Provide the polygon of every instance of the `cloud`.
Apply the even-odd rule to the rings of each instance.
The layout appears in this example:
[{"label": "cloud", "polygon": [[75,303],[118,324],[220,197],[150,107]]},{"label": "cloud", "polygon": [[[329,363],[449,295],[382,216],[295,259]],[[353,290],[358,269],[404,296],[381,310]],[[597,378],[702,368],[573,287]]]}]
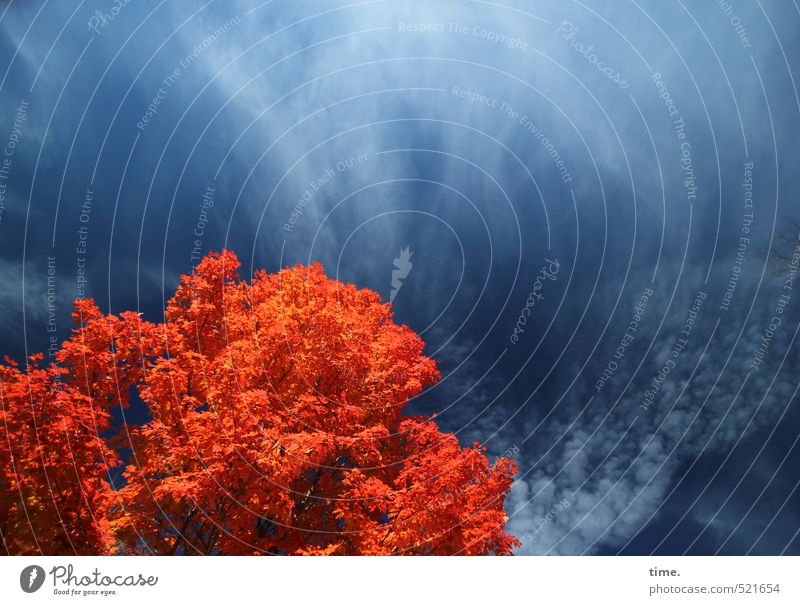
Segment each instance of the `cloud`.
[{"label": "cloud", "polygon": [[[580,380],[567,392],[557,414],[533,432],[541,417],[529,418],[521,435],[527,438],[521,461],[522,474],[512,493],[508,509],[511,515],[510,530],[519,536],[529,532],[555,503],[564,500],[570,505],[521,548],[522,554],[590,554],[602,548],[621,548],[663,511],[662,505],[689,465],[701,464],[713,454],[725,454],[748,440],[760,427],[771,426],[790,403],[794,388],[791,376],[798,356],[791,346],[797,326],[790,322],[775,334],[769,348],[768,363],[753,371],[754,353],[772,316],[769,301],[775,301],[780,290],[772,283],[764,284],[758,300],[761,304],[748,308],[757,287],[756,281],[740,282],[739,304],[722,317],[709,294],[688,337],[689,343],[676,360],[670,356],[677,341],[685,337],[686,323],[699,291],[713,293],[723,291],[716,282],[706,288],[696,271],[678,285],[673,307],[665,316],[669,283],[654,286],[656,293],[636,341],[622,360],[611,384],[598,393],[590,380]],[[650,404],[643,396],[671,358],[675,362]],[[696,522],[709,517],[706,503],[688,511]],[[655,321],[664,316],[663,327],[654,334]],[[614,347],[604,347],[608,359],[613,359]]]},{"label": "cloud", "polygon": [[[757,230],[762,238],[797,196],[796,92],[781,60],[796,63],[798,36],[785,35],[780,49],[759,5],[736,7],[754,46],[745,50],[718,4],[591,7],[582,3],[420,1],[406,2],[272,2],[255,11],[251,2],[163,3],[157,10],[133,3],[97,33],[77,66],[91,35],[85,23],[95,7],[69,7],[48,3],[23,42],[22,35],[37,9],[13,2],[0,25],[2,48],[19,51],[0,96],[12,108],[37,78],[23,140],[14,161],[14,182],[0,230],[3,255],[0,317],[7,342],[19,344],[21,258],[49,254],[56,205],[59,284],[69,283],[79,208],[91,179],[96,199],[90,226],[92,294],[108,297],[115,310],[150,305],[155,317],[179,274],[187,271],[197,236],[204,250],[232,247],[248,269],[320,259],[330,274],[390,296],[392,261],[406,245],[414,251],[414,266],[396,299],[397,318],[422,333],[447,374],[419,408],[445,410],[439,421],[463,440],[487,442],[494,455],[520,444],[522,473],[509,502],[510,529],[521,536],[537,528],[521,552],[574,553],[621,547],[663,514],[660,508],[689,464],[704,465],[709,453],[724,456],[739,439],[774,421],[791,387],[785,370],[770,382],[795,327],[787,320],[769,344],[768,363],[742,383],[775,306],[773,287],[765,284],[745,324],[758,275],[740,280],[734,309],[724,314],[716,307],[727,280],[715,276],[689,343],[645,410],[640,400],[666,363],[705,275],[677,266],[692,212],[692,245],[686,265],[729,275],[741,218],[741,162],[756,161]],[[524,344],[498,359],[541,260],[552,252],[566,269],[558,284],[567,300],[534,360],[525,360]],[[598,394],[593,387],[618,347],[638,293],[626,290],[622,309],[585,367],[581,367],[614,305],[621,280],[646,285],[656,258],[662,263],[647,317],[610,381]],[[686,200],[679,137],[650,71],[660,72],[686,124],[700,190],[696,201]],[[623,91],[556,29],[564,19],[580,29],[574,36],[632,83]],[[167,93],[146,131],[136,127],[164,80],[199,44],[202,48]],[[41,326],[46,288],[39,268],[26,275],[26,313]],[[730,527],[728,511],[716,516],[705,498],[686,513],[699,526]],[[203,236],[194,234],[203,190],[216,178],[218,194]],[[529,403],[530,390],[566,348],[566,355]],[[27,234],[15,227],[30,194],[32,219]],[[531,348],[550,318],[543,306],[541,322],[526,333]],[[554,150],[573,176],[568,188],[561,177]],[[283,228],[311,187],[293,230]],[[368,159],[338,171],[337,164],[361,153]],[[241,19],[205,46],[203,42],[234,17]],[[779,32],[796,30],[776,8]],[[404,30],[401,23],[435,25],[432,31]],[[596,278],[606,286],[587,310]],[[41,150],[36,183],[26,181]],[[335,176],[314,187],[331,169]],[[566,267],[576,265],[569,285]]]}]

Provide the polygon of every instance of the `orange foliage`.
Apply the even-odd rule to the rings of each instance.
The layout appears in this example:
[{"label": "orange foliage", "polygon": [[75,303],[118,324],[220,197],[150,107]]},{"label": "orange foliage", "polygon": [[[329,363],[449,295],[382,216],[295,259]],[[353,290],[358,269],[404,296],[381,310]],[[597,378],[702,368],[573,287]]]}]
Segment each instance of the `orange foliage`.
[{"label": "orange foliage", "polygon": [[[145,323],[136,313],[104,316],[91,301],[77,301],[74,315],[78,326],[48,368],[40,367],[40,355],[23,372],[10,362],[0,366],[0,414],[8,438],[0,442],[0,528],[5,549],[12,554],[377,554],[509,554],[518,542],[504,531],[506,516],[502,507],[517,466],[505,458],[490,465],[481,447],[461,448],[454,435],[441,433],[430,418],[403,415],[403,406],[440,377],[433,361],[422,354],[424,343],[414,332],[393,322],[390,308],[376,293],[326,278],[320,265],[285,269],[274,275],[258,272],[250,284],[239,277],[236,255],[226,251],[206,257],[191,275],[184,277],[160,324]],[[111,427],[110,408],[126,405],[132,387],[149,408],[151,418],[142,426]],[[116,489],[109,481],[108,472],[121,464],[119,449],[132,451]]]}]

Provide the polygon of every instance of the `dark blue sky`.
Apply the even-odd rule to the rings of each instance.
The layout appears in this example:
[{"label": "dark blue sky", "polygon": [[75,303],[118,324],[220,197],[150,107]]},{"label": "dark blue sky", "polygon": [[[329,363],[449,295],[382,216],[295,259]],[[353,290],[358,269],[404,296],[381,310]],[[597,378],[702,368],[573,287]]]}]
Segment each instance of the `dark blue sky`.
[{"label": "dark blue sky", "polygon": [[[18,359],[68,335],[71,299],[83,291],[112,313],[135,308],[154,321],[196,254],[227,247],[238,253],[245,271],[320,260],[328,274],[391,297],[394,262],[409,247],[411,264],[394,295],[396,318],[420,332],[443,370],[444,380],[411,404],[413,412],[438,413],[440,425],[466,442],[481,440],[495,456],[512,449],[521,471],[508,505],[510,530],[523,540],[523,554],[800,554],[797,345],[799,286],[795,288],[797,229],[785,220],[800,217],[798,172],[800,11],[794,3],[719,2],[421,1],[122,2],[39,3],[14,0],[0,7],[0,137],[5,163],[0,164],[0,340],[2,352]],[[789,260],[768,258],[780,233],[791,241],[778,245]]]}]

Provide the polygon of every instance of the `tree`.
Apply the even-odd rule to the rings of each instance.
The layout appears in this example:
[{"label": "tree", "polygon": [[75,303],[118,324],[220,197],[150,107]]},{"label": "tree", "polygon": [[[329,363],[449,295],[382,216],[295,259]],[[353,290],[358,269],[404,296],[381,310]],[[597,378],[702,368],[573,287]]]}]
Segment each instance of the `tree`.
[{"label": "tree", "polygon": [[73,313],[77,326],[71,339],[64,343],[56,355],[56,362],[42,368],[43,354],[31,356],[24,371],[9,359],[0,365],[0,534],[7,554],[109,554],[114,547],[108,515],[109,499],[115,497],[107,478],[107,470],[120,465],[120,458],[105,436],[110,428],[110,409],[115,406],[127,406],[130,388],[142,378],[141,355],[155,353],[154,329],[133,313],[105,317],[89,300],[78,300]]},{"label": "tree", "polygon": [[[320,265],[284,269],[272,276],[259,271],[250,283],[240,278],[234,253],[209,254],[180,284],[159,325],[145,322],[136,313],[105,317],[90,300],[76,302],[77,328],[47,370],[32,362],[24,373],[8,361],[2,369],[2,410],[10,439],[0,447],[3,466],[0,488],[3,542],[9,552],[81,552],[147,554],[510,554],[518,540],[505,532],[504,501],[517,468],[511,459],[499,459],[491,466],[481,446],[461,447],[454,435],[440,432],[431,418],[404,415],[404,405],[440,378],[434,362],[422,354],[424,343],[410,328],[394,324],[390,307],[373,292],[326,278]],[[151,414],[143,425],[112,427],[110,407],[128,404],[128,394],[134,387]],[[111,486],[107,471],[120,465],[122,447],[130,450],[121,486]]]}]

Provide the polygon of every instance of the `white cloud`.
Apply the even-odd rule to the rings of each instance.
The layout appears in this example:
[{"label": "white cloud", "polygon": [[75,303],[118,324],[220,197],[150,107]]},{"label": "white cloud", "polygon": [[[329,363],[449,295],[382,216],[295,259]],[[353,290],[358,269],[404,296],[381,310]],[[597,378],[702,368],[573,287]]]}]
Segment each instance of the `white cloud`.
[{"label": "white cloud", "polygon": [[[725,452],[759,428],[775,421],[788,402],[793,390],[789,370],[797,360],[795,352],[776,379],[775,374],[797,327],[788,324],[776,334],[769,351],[769,362],[747,377],[754,350],[771,315],[768,301],[774,300],[775,290],[768,282],[753,311],[741,340],[736,338],[748,309],[741,303],[720,321],[719,329],[701,357],[716,324],[718,313],[710,294],[688,347],[680,356],[649,410],[640,409],[641,394],[665,362],[663,351],[669,349],[684,325],[686,305],[694,298],[694,285],[681,286],[662,330],[653,343],[652,352],[638,372],[634,369],[643,355],[644,334],[621,363],[613,386],[607,387],[582,410],[593,393],[589,378],[567,394],[563,408],[527,442],[523,450],[521,481],[515,487],[507,509],[511,512],[510,531],[523,536],[557,502],[564,499],[571,505],[520,549],[521,554],[580,554],[596,552],[600,547],[621,547],[654,518],[686,464],[712,453]],[[665,301],[658,299],[648,313],[648,327],[664,312]],[[754,295],[754,283],[742,283],[737,294],[742,303]],[[631,388],[616,402],[620,385],[633,376]],[[529,429],[537,425],[539,417],[526,422]],[[703,283],[686,279],[687,284]]]}]

